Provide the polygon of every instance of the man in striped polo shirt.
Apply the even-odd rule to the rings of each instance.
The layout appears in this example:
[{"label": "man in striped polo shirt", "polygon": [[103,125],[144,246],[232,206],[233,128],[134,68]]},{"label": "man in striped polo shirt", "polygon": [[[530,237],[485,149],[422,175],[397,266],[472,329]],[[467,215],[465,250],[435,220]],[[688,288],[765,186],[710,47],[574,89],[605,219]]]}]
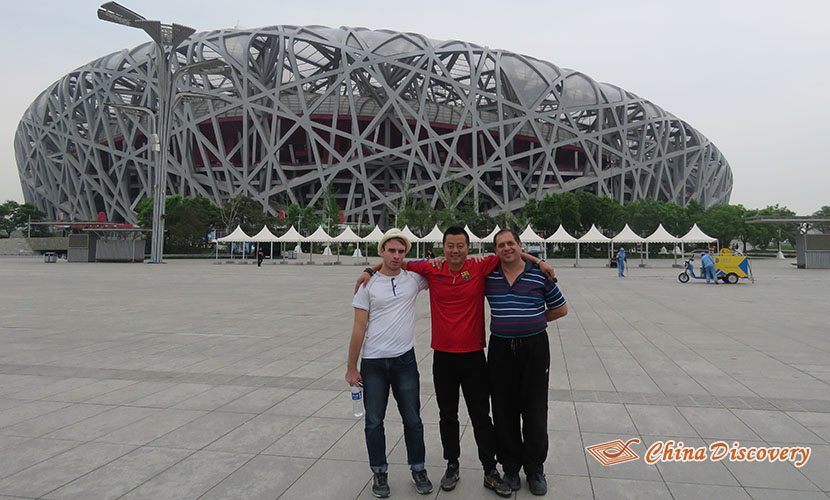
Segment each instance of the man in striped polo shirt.
[{"label": "man in striped polo shirt", "polygon": [[567,315],[567,305],[554,280],[549,279],[533,264],[522,259],[519,235],[514,230],[504,229],[496,234],[494,240],[495,250],[501,261],[500,266],[486,277],[485,293],[491,309],[490,338],[488,353],[488,368],[490,376],[497,455],[504,468],[504,480],[514,490],[520,489],[519,469],[524,468],[531,494],[544,495],[547,489],[543,466],[548,450],[547,409],[550,356],[546,323]]}]

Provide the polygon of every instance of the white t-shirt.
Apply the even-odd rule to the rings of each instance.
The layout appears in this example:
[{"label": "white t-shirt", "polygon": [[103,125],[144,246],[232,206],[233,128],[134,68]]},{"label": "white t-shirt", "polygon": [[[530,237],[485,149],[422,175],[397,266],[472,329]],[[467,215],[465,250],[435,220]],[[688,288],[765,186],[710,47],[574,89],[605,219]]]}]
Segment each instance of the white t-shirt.
[{"label": "white t-shirt", "polygon": [[397,276],[388,276],[378,272],[373,275],[366,287],[360,287],[353,300],[352,307],[369,311],[367,330],[363,344],[362,355],[363,359],[372,359],[396,357],[414,348],[416,335],[415,328],[415,301],[418,293],[428,287],[427,279],[418,274],[401,270]]}]

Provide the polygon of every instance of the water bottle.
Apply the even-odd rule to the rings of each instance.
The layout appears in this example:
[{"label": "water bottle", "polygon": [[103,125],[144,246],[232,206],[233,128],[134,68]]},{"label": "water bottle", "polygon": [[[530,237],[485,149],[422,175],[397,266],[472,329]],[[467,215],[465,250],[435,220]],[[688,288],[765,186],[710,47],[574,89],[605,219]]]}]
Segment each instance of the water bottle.
[{"label": "water bottle", "polygon": [[364,414],[364,408],[362,398],[362,388],[359,386],[351,386],[351,395],[353,406],[353,414],[355,418],[361,418]]}]

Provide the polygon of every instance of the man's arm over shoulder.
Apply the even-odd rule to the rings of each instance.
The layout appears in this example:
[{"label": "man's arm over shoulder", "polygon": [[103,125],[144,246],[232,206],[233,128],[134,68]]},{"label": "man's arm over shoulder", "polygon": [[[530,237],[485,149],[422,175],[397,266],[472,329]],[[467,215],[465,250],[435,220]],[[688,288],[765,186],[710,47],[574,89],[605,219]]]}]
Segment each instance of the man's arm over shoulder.
[{"label": "man's arm over shoulder", "polygon": [[495,255],[488,255],[481,260],[476,263],[480,268],[481,272],[486,275],[492,272],[499,267],[500,263],[499,257]]},{"label": "man's arm over shoulder", "polygon": [[418,273],[423,276],[428,276],[434,274],[435,268],[430,261],[422,260],[416,261],[406,261],[404,269],[410,272]]}]

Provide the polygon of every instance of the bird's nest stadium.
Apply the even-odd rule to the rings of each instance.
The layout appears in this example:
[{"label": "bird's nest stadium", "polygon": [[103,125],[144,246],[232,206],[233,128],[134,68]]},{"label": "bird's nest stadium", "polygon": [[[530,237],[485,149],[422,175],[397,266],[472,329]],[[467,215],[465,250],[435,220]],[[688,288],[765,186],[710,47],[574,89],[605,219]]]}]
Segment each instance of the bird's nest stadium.
[{"label": "bird's nest stadium", "polygon": [[[520,209],[527,199],[565,191],[586,190],[624,202],[650,198],[685,204],[694,198],[706,206],[729,201],[733,176],[725,158],[712,142],[684,121],[626,90],[535,58],[455,40],[436,41],[417,34],[359,28],[276,26],[252,30],[232,29],[196,33],[175,50],[173,67],[219,58],[231,65],[231,75],[187,75],[172,83],[178,93],[209,93],[221,99],[185,99],[174,108],[167,180],[167,195],[204,196],[219,204],[239,194],[259,200],[271,214],[292,203],[315,204],[330,186],[348,221],[385,225],[400,206],[420,198],[438,209],[464,197],[490,213]],[[92,220],[103,211],[111,221],[135,222],[134,207],[153,192],[150,149],[151,119],[125,113],[119,104],[155,108],[157,97],[154,45],[149,43],[102,57],[66,75],[43,92],[24,113],[15,137],[16,158],[25,199],[53,218]]]}]

